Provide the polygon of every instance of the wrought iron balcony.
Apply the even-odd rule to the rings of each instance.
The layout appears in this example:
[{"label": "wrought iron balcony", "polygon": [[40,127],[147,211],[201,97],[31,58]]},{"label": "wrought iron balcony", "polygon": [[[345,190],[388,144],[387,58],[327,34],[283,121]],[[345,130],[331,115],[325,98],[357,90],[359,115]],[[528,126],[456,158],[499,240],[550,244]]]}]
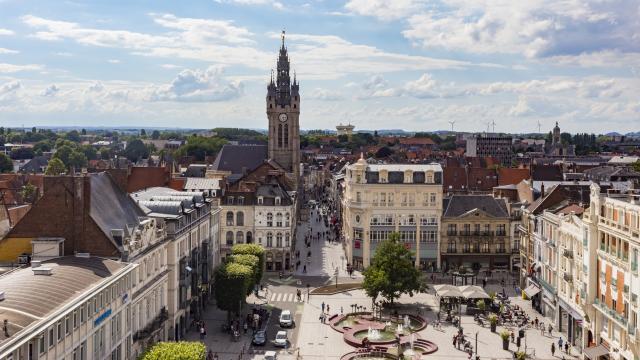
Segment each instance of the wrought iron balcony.
[{"label": "wrought iron balcony", "polygon": [[143,329],[139,330],[133,334],[133,341],[145,340],[154,334],[157,330],[161,329],[168,318],[168,312],[165,306],[160,311],[160,312],[150,323],[146,325]]}]

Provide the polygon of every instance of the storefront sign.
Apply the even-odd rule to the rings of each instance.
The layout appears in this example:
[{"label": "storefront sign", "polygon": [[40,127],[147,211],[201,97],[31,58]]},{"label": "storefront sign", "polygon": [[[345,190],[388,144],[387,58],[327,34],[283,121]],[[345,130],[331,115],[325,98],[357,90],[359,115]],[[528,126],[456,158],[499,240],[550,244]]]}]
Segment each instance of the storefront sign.
[{"label": "storefront sign", "polygon": [[354,248],[356,249],[360,249],[361,247],[361,242],[359,240],[355,240],[354,243]]},{"label": "storefront sign", "polygon": [[98,326],[111,315],[112,311],[111,309],[107,309],[94,320],[94,327],[96,327]]}]

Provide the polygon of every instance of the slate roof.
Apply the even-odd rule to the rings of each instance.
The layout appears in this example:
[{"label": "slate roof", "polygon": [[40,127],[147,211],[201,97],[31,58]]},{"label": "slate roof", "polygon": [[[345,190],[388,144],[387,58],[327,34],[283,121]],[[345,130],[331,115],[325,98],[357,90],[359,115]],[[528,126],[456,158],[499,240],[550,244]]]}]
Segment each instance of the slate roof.
[{"label": "slate roof", "polygon": [[215,170],[224,171],[228,171],[234,174],[242,174],[244,169],[247,171],[251,171],[255,169],[267,159],[267,145],[235,145],[225,144],[217,155],[212,167]]},{"label": "slate roof", "polygon": [[563,181],[562,170],[560,166],[550,165],[533,165],[532,172],[532,176],[533,180],[538,181]]},{"label": "slate roof", "polygon": [[281,205],[285,206],[292,205],[292,200],[289,195],[281,185],[276,183],[269,184],[264,184],[259,186],[256,191],[256,197],[263,196],[263,205],[275,205],[275,198],[280,196],[281,200]]},{"label": "slate roof", "polygon": [[44,156],[36,156],[30,160],[20,168],[20,172],[31,173],[42,173],[46,168],[48,164],[48,159]]},{"label": "slate roof", "polygon": [[112,235],[112,229],[122,229],[128,231],[127,227],[132,228],[138,225],[141,217],[146,215],[128,195],[118,187],[107,173],[102,172],[90,175],[90,187],[91,191],[90,204],[90,215],[106,236],[116,243],[118,246],[122,246],[121,241],[116,241]]},{"label": "slate roof", "polygon": [[446,205],[443,217],[458,217],[472,210],[477,209],[487,213],[489,215],[495,217],[507,217],[509,216],[506,204],[503,199],[496,199],[490,195],[453,195],[443,204]]},{"label": "slate roof", "polygon": [[214,190],[220,189],[220,179],[202,178],[187,178],[183,188],[186,190]]}]

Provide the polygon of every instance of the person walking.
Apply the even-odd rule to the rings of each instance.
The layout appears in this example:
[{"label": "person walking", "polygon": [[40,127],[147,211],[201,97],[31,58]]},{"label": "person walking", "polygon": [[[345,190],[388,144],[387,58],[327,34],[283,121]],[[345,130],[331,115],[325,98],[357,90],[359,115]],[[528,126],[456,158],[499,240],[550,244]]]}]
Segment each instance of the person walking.
[{"label": "person walking", "polygon": [[565,342],[564,347],[565,353],[568,354],[569,354],[569,342],[567,342],[569,341]]},{"label": "person walking", "polygon": [[322,313],[324,313],[325,309],[325,304],[326,303],[322,302],[321,307]]},{"label": "person walking", "polygon": [[204,325],[201,324],[200,329],[200,340],[203,341],[204,341],[206,333],[206,331]]},{"label": "person walking", "polygon": [[558,346],[561,351],[563,347],[563,341],[562,337],[559,337],[558,342]]},{"label": "person walking", "polygon": [[328,315],[330,312],[330,306],[328,305],[326,306],[327,312]]},{"label": "person walking", "polygon": [[556,356],[554,355],[555,353],[555,343],[552,343],[551,346],[551,352],[552,356]]}]

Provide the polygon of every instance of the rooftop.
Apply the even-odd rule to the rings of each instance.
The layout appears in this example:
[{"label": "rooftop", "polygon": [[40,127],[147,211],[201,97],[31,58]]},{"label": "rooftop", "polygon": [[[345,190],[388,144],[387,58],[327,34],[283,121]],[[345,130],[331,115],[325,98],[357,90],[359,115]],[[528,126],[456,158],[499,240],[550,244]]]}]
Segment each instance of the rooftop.
[{"label": "rooftop", "polygon": [[[34,275],[32,268],[24,268],[3,274],[0,278],[0,291],[4,292],[5,299],[0,302],[0,318],[9,320],[9,334],[13,336],[21,330],[39,320],[48,318],[53,312],[98,284],[125,268],[129,264],[95,257],[88,258],[67,256],[42,262],[41,268],[52,268],[52,275]],[[0,332],[0,345],[8,339]]]}]

